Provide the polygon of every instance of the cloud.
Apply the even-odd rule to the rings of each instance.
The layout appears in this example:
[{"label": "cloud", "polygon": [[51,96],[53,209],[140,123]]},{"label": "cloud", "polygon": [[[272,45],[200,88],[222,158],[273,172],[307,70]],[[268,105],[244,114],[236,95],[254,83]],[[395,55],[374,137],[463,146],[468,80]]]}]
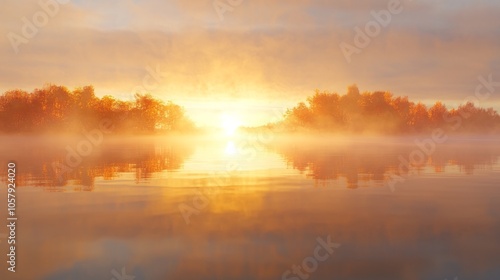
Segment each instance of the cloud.
[{"label": "cloud", "polygon": [[[61,8],[61,12],[28,43],[20,46],[21,51],[16,56],[6,37],[0,47],[0,64],[9,66],[0,69],[0,83],[4,90],[15,88],[31,89],[47,83],[65,84],[71,87],[93,84],[98,94],[113,93],[126,96],[143,83],[148,68],[160,69],[161,75],[158,85],[150,92],[168,99],[271,99],[302,100],[317,88],[343,92],[347,85],[355,82],[364,90],[390,90],[399,95],[409,95],[411,99],[430,100],[461,100],[473,91],[479,75],[493,74],[500,79],[498,52],[500,45],[500,18],[500,6],[487,1],[480,1],[480,5],[446,3],[452,8],[445,8],[444,2],[426,1],[406,3],[401,14],[393,16],[392,22],[359,54],[353,55],[351,64],[347,63],[339,47],[340,42],[353,42],[355,26],[362,27],[372,18],[370,11],[386,8],[388,1],[350,1],[302,0],[286,3],[275,1],[245,0],[220,21],[210,1],[150,1],[108,2],[73,2]],[[10,31],[20,30],[22,24],[20,17],[33,14],[38,8],[37,1],[10,2],[13,9],[0,11],[0,31],[5,34]]]}]

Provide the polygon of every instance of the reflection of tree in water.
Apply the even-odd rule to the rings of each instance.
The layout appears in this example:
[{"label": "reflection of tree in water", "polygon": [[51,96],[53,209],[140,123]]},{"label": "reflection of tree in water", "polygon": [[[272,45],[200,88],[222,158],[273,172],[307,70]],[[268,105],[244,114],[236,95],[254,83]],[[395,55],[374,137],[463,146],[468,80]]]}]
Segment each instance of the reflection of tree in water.
[{"label": "reflection of tree in water", "polygon": [[[101,145],[95,147],[90,155],[82,157],[81,163],[73,167],[66,163],[68,152],[64,149],[69,145],[65,143],[55,143],[47,141],[39,141],[35,143],[28,143],[23,141],[19,144],[10,143],[3,147],[5,158],[15,160],[17,167],[17,174],[16,181],[18,186],[41,186],[50,191],[59,191],[63,190],[62,186],[74,185],[76,190],[93,191],[95,177],[101,177],[105,180],[111,180],[115,178],[121,173],[134,173],[136,182],[153,177],[155,172],[170,171],[180,169],[185,160],[193,151],[192,146],[182,143],[176,140],[168,140],[160,142],[152,140],[143,140],[135,141],[125,140],[109,142],[104,141]],[[55,163],[57,168],[52,167]]]},{"label": "reflection of tree in water", "polygon": [[419,149],[415,144],[400,144],[388,143],[384,144],[378,143],[325,144],[315,143],[306,144],[302,142],[298,144],[292,141],[285,144],[276,145],[275,150],[283,156],[289,166],[304,173],[318,184],[325,185],[329,182],[338,180],[342,178],[346,180],[348,188],[357,188],[361,185],[384,185],[390,174],[396,174],[404,176],[426,172],[434,172],[438,173],[445,172],[453,167],[457,167],[460,173],[471,174],[477,169],[484,169],[492,166],[496,163],[500,154],[500,147],[496,142],[478,141],[466,143],[455,142],[448,144],[438,145],[433,153],[426,157],[422,164],[411,164],[409,169],[403,164],[401,159],[408,161],[412,152]]}]

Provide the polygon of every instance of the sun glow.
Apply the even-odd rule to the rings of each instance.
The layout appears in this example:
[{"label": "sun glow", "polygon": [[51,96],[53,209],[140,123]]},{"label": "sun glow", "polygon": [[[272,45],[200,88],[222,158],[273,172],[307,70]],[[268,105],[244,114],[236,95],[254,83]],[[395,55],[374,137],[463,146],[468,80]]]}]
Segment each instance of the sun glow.
[{"label": "sun glow", "polygon": [[227,136],[229,136],[233,135],[240,126],[241,124],[240,119],[233,115],[225,114],[221,116],[222,122],[221,127]]},{"label": "sun glow", "polygon": [[228,155],[232,156],[236,154],[236,147],[233,141],[228,141],[230,142],[227,142],[225,149],[225,154]]}]

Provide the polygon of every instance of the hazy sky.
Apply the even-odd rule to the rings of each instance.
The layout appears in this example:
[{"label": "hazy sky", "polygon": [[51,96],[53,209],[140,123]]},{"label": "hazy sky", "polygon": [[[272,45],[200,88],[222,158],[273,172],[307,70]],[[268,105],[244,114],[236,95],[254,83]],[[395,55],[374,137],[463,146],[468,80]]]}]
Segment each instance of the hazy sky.
[{"label": "hazy sky", "polygon": [[[40,4],[56,0],[4,0],[0,15],[0,33],[4,34],[0,46],[0,91],[18,88],[30,90],[48,83],[60,84],[72,87],[94,84],[98,97],[109,93],[128,100],[135,91],[147,91],[157,97],[184,105],[193,119],[199,123],[213,122],[223,114],[236,114],[247,124],[262,122],[273,114],[270,109],[288,107],[312,94],[317,89],[344,93],[347,86],[356,82],[361,91],[385,90],[427,103],[442,99],[451,106],[457,106],[465,98],[473,94],[480,76],[493,75],[493,80],[500,82],[500,1],[405,0],[400,2],[400,13],[392,13],[390,21],[375,32],[369,44],[361,47],[354,42],[356,26],[364,30],[367,23],[374,20],[373,13],[388,9],[389,0],[305,0],[287,1],[251,0],[151,0],[107,1],[59,0],[57,11],[46,17]],[[482,105],[500,109],[500,86]],[[339,45],[343,42],[359,48],[358,53],[351,54],[349,63]],[[33,33],[22,17],[39,25]],[[219,14],[214,5],[222,8],[226,5],[232,9]]]}]

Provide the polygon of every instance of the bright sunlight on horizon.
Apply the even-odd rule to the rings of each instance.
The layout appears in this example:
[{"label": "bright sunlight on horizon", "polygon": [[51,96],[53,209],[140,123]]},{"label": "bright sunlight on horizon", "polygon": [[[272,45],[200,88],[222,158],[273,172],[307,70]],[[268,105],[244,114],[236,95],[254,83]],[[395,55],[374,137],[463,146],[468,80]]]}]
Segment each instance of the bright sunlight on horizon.
[{"label": "bright sunlight on horizon", "polygon": [[4,203],[0,209],[0,253],[4,257],[0,280],[336,280],[500,280],[500,0],[300,0],[296,1],[242,0],[4,0],[0,12],[0,200]]}]

